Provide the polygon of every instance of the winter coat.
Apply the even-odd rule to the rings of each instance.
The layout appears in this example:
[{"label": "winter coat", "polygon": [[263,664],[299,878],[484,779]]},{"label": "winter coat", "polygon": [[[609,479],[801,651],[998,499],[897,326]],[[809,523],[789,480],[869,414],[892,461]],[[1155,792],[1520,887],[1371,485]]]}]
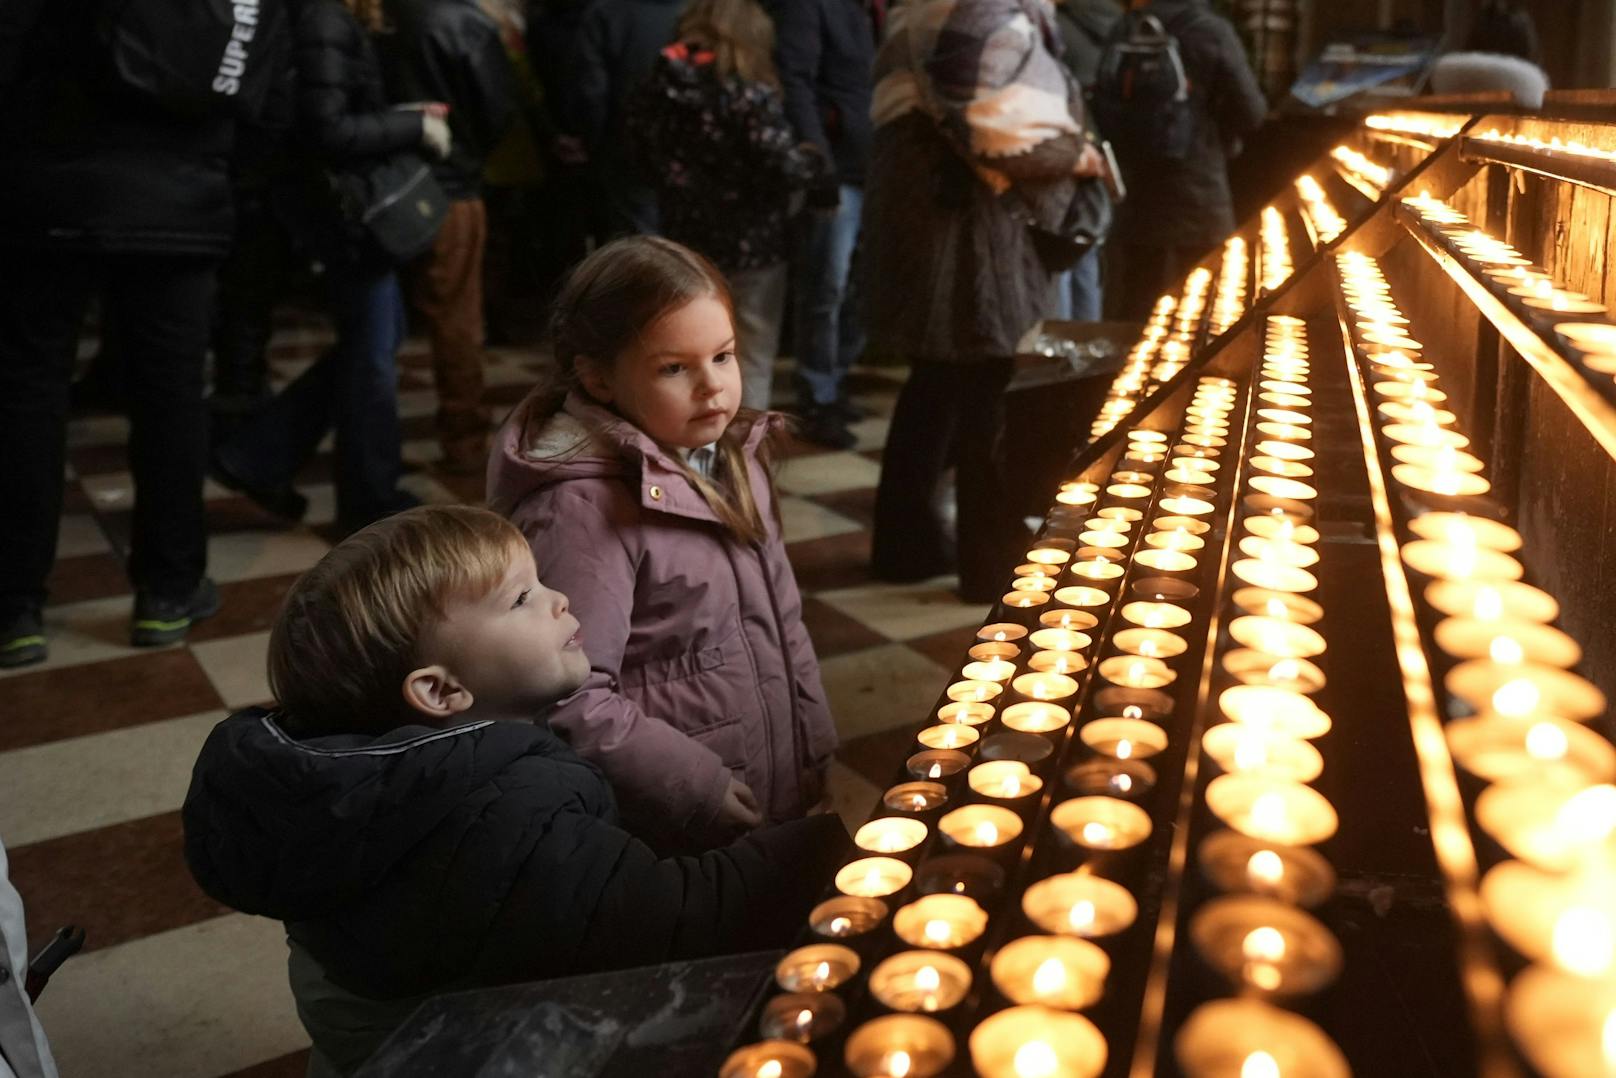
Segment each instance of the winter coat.
[{"label": "winter coat", "polygon": [[860,186],[866,177],[871,149],[872,128],[869,116],[877,34],[868,0],[768,0],[767,5],[775,25],[777,65],[783,87],[787,114],[800,140],[816,144],[835,164],[838,182]]},{"label": "winter coat", "polygon": [[27,996],[28,940],[21,897],[9,880],[5,847],[0,843],[0,1078],[56,1078],[57,1071],[50,1048]]},{"label": "winter coat", "polygon": [[566,72],[566,87],[562,101],[564,127],[582,139],[592,156],[619,160],[623,153],[625,106],[634,90],[651,71],[662,48],[672,41],[684,0],[593,0],[583,13]]},{"label": "winter coat", "polygon": [[95,22],[102,5],[51,0],[14,0],[0,5],[0,174],[0,245],[90,251],[222,256],[229,248],[235,223],[228,167],[234,126],[228,118],[197,119],[174,113],[119,84],[98,41]]},{"label": "winter coat", "polygon": [[1079,87],[1056,59],[1061,47],[1047,0],[930,0],[896,9],[877,63],[873,111],[876,127],[864,202],[861,275],[870,347],[878,354],[915,361],[964,363],[1009,356],[1030,326],[1056,309],[1056,274],[1038,257],[1027,222],[1034,215],[1049,228],[1058,225],[1077,188],[1072,173],[1082,152],[1082,108]]},{"label": "winter coat", "polygon": [[[751,787],[768,822],[794,819],[817,802],[836,737],[811,643],[802,622],[800,596],[775,524],[766,542],[749,544],[731,538],[676,462],[632,424],[574,395],[552,416],[537,393],[518,408],[500,434],[489,472],[489,501],[528,536],[542,582],[569,595],[593,669],[583,689],[559,704],[550,721],[583,757],[599,765],[613,783],[629,828],[671,848],[713,845],[729,832],[716,821],[731,776]],[[773,419],[757,421],[745,434],[753,489],[766,520],[777,516],[756,451]]]},{"label": "winter coat", "polygon": [[[477,722],[446,729],[407,725],[382,736],[336,735],[297,740],[285,732],[276,713],[254,708],[216,725],[201,750],[182,812],[187,864],[204,892],[236,910],[283,920],[294,947],[293,982],[318,1050],[344,1070],[356,1065],[386,1036],[386,1028],[365,1027],[385,1006],[362,1018],[345,1012],[343,992],[374,1001],[393,1001],[451,990],[554,977],[782,944],[792,937],[845,849],[845,834],[833,816],[816,817],[766,831],[700,857],[661,859],[616,825],[612,792],[604,779],[541,723]],[[304,956],[319,964],[314,977],[298,965]],[[339,987],[341,994],[310,987],[321,980]]]},{"label": "winter coat", "polygon": [[629,106],[628,122],[631,138],[659,188],[662,234],[699,251],[727,273],[778,265],[788,259],[788,199],[793,189],[804,187],[828,171],[828,158],[799,144],[785,116],[779,91],[767,84],[716,74],[713,53],[682,42],[667,47]]},{"label": "winter coat", "polygon": [[1064,47],[1061,59],[1083,87],[1091,87],[1096,79],[1103,47],[1123,12],[1123,6],[1115,0],[1056,0],[1055,16]]},{"label": "winter coat", "polygon": [[1267,106],[1233,25],[1212,10],[1206,0],[1151,0],[1144,10],[1156,15],[1179,40],[1181,58],[1191,87],[1190,99],[1197,112],[1196,135],[1190,154],[1178,161],[1120,159],[1120,164],[1128,190],[1112,238],[1123,243],[1142,246],[1204,249],[1222,241],[1236,226],[1227,172],[1227,159],[1238,152],[1240,141],[1262,124]]},{"label": "winter coat", "polygon": [[453,136],[447,159],[433,162],[433,173],[447,196],[455,200],[479,197],[484,164],[516,115],[517,82],[496,23],[471,0],[393,0],[386,6],[394,27],[383,55],[391,99],[404,102],[441,101],[451,106],[447,119]]}]

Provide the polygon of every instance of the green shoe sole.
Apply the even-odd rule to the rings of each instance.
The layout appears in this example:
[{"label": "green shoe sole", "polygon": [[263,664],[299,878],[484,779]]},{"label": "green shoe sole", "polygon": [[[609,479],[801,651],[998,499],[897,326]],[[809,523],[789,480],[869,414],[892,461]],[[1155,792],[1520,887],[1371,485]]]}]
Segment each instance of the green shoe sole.
[{"label": "green shoe sole", "polygon": [[43,635],[32,634],[17,637],[0,644],[0,668],[15,668],[43,662],[48,656],[48,643]]}]

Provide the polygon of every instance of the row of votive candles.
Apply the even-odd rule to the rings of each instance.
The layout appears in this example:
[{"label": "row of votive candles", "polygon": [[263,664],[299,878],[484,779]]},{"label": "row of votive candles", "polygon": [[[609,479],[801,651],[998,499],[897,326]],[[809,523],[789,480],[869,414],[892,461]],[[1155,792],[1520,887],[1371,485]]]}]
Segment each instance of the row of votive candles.
[{"label": "row of votive candles", "polygon": [[[814,933],[837,943],[810,944],[786,955],[775,972],[782,994],[767,1002],[759,1028],[767,1039],[731,1054],[723,1078],[794,1078],[814,1071],[813,1042],[835,1032],[847,1017],[838,989],[855,981],[863,959],[853,945],[886,922],[889,901],[915,884],[921,895],[892,914],[891,930],[908,949],[884,958],[868,973],[869,992],[890,1013],[863,1023],[847,1038],[843,1059],[851,1074],[927,1077],[946,1067],[957,1054],[952,1033],[930,1016],[959,1006],[974,980],[964,956],[987,932],[990,914],[977,900],[994,890],[1038,805],[1045,769],[1065,739],[1093,635],[1125,571],[1121,553],[1156,482],[1152,471],[1166,460],[1168,480],[1187,489],[1157,502],[1163,509],[1134,559],[1157,574],[1151,596],[1196,594],[1171,576],[1192,568],[1213,503],[1188,491],[1207,495],[1224,441],[1234,388],[1221,378],[1199,385],[1181,441],[1169,452],[1165,433],[1132,430],[1123,462],[1102,488],[1109,504],[1086,519],[1076,540],[1049,539],[1028,552],[1004,604],[1016,609],[1055,604],[1038,614],[1038,629],[1010,621],[983,625],[934,724],[917,733],[918,750],[905,762],[909,779],[884,793],[885,815],[863,825],[854,837],[862,855],[836,874],[837,897],[820,904],[809,917]],[[1143,760],[1165,749],[1168,735],[1135,704],[1123,704],[1120,714],[1085,723],[1080,739],[1095,758],[1066,770],[1063,799],[1049,815],[1055,838],[1074,854],[1055,860],[1079,868],[1035,883],[1023,895],[1022,912],[1039,933],[1014,939],[995,950],[988,974],[1009,1005],[975,1026],[968,1048],[979,1075],[1019,1078],[1100,1073],[1108,1052],[1104,1036],[1078,1012],[1102,996],[1111,960],[1092,940],[1120,933],[1136,920],[1138,902],[1124,885],[1082,870],[1089,859],[1134,849],[1151,834],[1150,816],[1137,803],[1153,791],[1156,774]],[[1189,609],[1157,598],[1124,603],[1120,615],[1131,624],[1111,638],[1117,653],[1096,663],[1095,672],[1123,693],[1158,689],[1177,676],[1165,661],[1188,650],[1174,629],[1192,620]],[[928,840],[932,818],[945,850],[966,852],[913,866],[914,853]],[[1093,505],[1102,491],[1098,484],[1070,484],[1071,505]],[[963,772],[971,802],[950,809],[951,785]],[[1000,710],[997,702],[1007,689],[1024,698]]]},{"label": "row of votive candles", "polygon": [[1391,114],[1373,114],[1365,118],[1364,125],[1371,130],[1441,139],[1450,138],[1461,130],[1466,119],[1415,113],[1395,113]]},{"label": "row of votive candles", "polygon": [[[1587,725],[1605,712],[1605,699],[1594,686],[1570,671],[1582,655],[1575,641],[1549,624],[1559,613],[1554,597],[1521,582],[1520,533],[1499,521],[1428,500],[1429,493],[1459,497],[1485,494],[1489,487],[1451,412],[1433,406],[1443,401],[1436,376],[1405,339],[1390,356],[1366,340],[1361,349],[1370,364],[1382,433],[1393,446],[1393,480],[1412,493],[1411,540],[1401,547],[1404,564],[1431,581],[1423,594],[1433,608],[1445,615],[1432,633],[1437,647],[1453,665],[1445,677],[1445,688],[1471,712],[1446,724],[1445,733],[1455,762],[1486,786],[1474,803],[1474,822],[1511,857],[1491,868],[1481,882],[1481,897],[1490,925],[1515,951],[1535,963],[1512,982],[1507,1008],[1510,1030],[1535,1067],[1549,1077],[1607,1073],[1616,1068],[1616,761],[1616,748]],[[1342,259],[1343,278],[1364,339],[1372,328],[1392,331],[1405,324],[1377,264],[1366,258]],[[1466,482],[1432,481],[1406,451],[1435,446],[1451,455],[1444,463]],[[1417,417],[1407,411],[1409,400],[1430,402]]]},{"label": "row of votive candles", "polygon": [[1576,139],[1565,140],[1557,136],[1551,136],[1547,139],[1520,133],[1505,133],[1493,128],[1485,132],[1479,132],[1471,136],[1479,140],[1533,150],[1559,153],[1605,161],[1616,161],[1616,152],[1607,147],[1601,147]]},{"label": "row of votive candles", "polygon": [[1345,231],[1347,223],[1336,210],[1320,184],[1311,174],[1303,173],[1293,182],[1301,202],[1303,214],[1310,222],[1320,244],[1328,243]]},{"label": "row of votive candles", "polygon": [[1227,331],[1245,312],[1249,258],[1246,241],[1236,233],[1225,241],[1210,319],[1211,336],[1216,337]]},{"label": "row of votive candles", "polygon": [[1198,334],[1212,281],[1211,271],[1198,266],[1187,275],[1181,295],[1166,294],[1158,298],[1140,339],[1130,350],[1128,358],[1108,389],[1108,395],[1091,427],[1091,436],[1096,438],[1110,431],[1162,382],[1172,377],[1187,363]]},{"label": "row of votive candles", "polygon": [[[1315,993],[1335,979],[1341,963],[1340,947],[1326,927],[1307,912],[1333,892],[1334,872],[1310,846],[1332,837],[1337,819],[1333,806],[1309,785],[1322,773],[1322,756],[1310,741],[1330,731],[1330,719],[1307,695],[1324,686],[1324,675],[1315,662],[1327,647],[1315,625],[1323,609],[1294,590],[1254,597],[1246,588],[1229,633],[1236,646],[1222,660],[1242,683],[1222,691],[1218,703],[1226,721],[1206,730],[1202,748],[1223,772],[1206,787],[1207,808],[1228,828],[1203,839],[1199,854],[1205,877],[1225,895],[1206,902],[1191,918],[1190,935],[1198,951],[1243,998],[1208,1001],[1190,1014],[1175,1041],[1180,1067],[1191,1078],[1345,1078],[1350,1069],[1329,1036],[1308,1020],[1274,1004]],[[1264,476],[1298,480],[1312,477],[1310,364],[1305,325],[1290,316],[1271,316],[1267,322],[1258,398],[1260,422],[1266,409],[1284,409],[1285,436],[1253,440],[1249,484],[1257,492]],[[1289,508],[1244,518],[1239,552],[1248,560],[1278,570],[1307,570],[1317,562],[1318,530],[1310,524],[1312,492],[1294,491]],[[1280,583],[1299,589],[1309,581],[1296,575]]]},{"label": "row of votive candles", "polygon": [[1343,170],[1378,193],[1383,192],[1393,179],[1393,174],[1390,169],[1378,164],[1364,154],[1345,145],[1338,145],[1331,150],[1331,156]]},{"label": "row of votive candles", "polygon": [[1481,275],[1494,282],[1530,308],[1553,320],[1553,330],[1579,352],[1583,363],[1591,370],[1616,376],[1616,324],[1575,320],[1607,312],[1605,306],[1587,295],[1556,284],[1549,272],[1534,264],[1511,245],[1475,227],[1465,215],[1423,191],[1417,196],[1405,199],[1403,203],[1447,236],[1480,270]]},{"label": "row of votive candles", "polygon": [[1269,205],[1263,209],[1260,218],[1260,284],[1263,291],[1272,292],[1289,279],[1295,269],[1290,251],[1288,230],[1283,214],[1275,205]]}]

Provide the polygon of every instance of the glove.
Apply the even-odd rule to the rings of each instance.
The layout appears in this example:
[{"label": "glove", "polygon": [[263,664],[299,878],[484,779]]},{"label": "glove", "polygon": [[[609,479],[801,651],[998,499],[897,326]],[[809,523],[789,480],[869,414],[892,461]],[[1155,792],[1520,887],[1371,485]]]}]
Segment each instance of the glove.
[{"label": "glove", "polygon": [[421,119],[422,127],[421,139],[423,147],[439,160],[445,159],[449,154],[452,142],[451,133],[446,119],[429,111],[422,113]]}]

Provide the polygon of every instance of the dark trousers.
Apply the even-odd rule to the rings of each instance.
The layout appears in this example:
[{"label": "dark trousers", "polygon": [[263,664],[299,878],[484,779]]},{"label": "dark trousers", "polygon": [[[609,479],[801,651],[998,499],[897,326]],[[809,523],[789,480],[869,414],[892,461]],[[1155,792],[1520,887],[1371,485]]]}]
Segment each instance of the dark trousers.
[{"label": "dark trousers", "polygon": [[204,366],[217,265],[213,257],[133,253],[111,254],[10,249],[0,253],[8,283],[0,292],[0,505],[6,506],[8,521],[0,531],[0,614],[45,602],[47,578],[54,564],[63,493],[69,384],[82,320],[90,298],[99,291],[107,316],[118,325],[119,360],[126,373],[130,425],[129,458],[136,489],[128,569],[136,589],[163,597],[187,597],[200,581],[206,566],[206,534],[202,491],[207,449]]},{"label": "dark trousers", "polygon": [[[1025,530],[1005,496],[1001,452],[1004,391],[1013,370],[1012,359],[999,358],[967,363],[916,362],[897,399],[884,452],[875,510],[872,565],[877,576],[890,580],[915,580],[947,571],[951,563],[957,564],[961,593],[973,598],[995,596],[1003,590],[1018,556]],[[951,464],[956,468],[957,545],[937,507],[941,478]]]},{"label": "dark trousers", "polygon": [[212,337],[214,357],[213,406],[216,410],[242,412],[268,393],[267,350],[272,333],[274,306],[296,263],[291,237],[270,209],[267,192],[257,189],[239,189],[236,193],[237,228],[231,252],[220,270],[216,321]]},{"label": "dark trousers", "polygon": [[397,406],[396,351],[403,337],[403,302],[394,272],[331,267],[326,281],[338,338],[335,344],[215,451],[224,467],[252,486],[273,487],[289,483],[313,455],[328,429],[336,428],[336,496],[338,523],[353,529],[393,509],[397,501],[396,485],[401,471],[401,429]]}]

